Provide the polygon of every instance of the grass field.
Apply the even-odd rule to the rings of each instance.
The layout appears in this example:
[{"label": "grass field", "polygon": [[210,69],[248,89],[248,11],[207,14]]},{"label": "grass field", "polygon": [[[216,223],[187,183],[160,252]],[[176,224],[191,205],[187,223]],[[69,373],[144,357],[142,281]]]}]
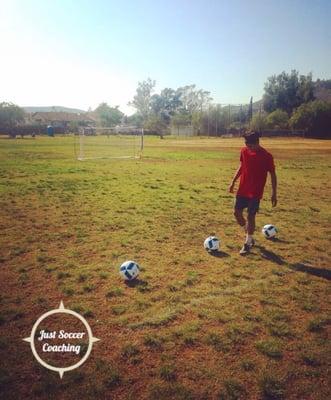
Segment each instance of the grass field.
[{"label": "grass field", "polygon": [[[279,204],[274,210],[270,205],[270,180],[257,219],[257,245],[249,256],[243,258],[238,253],[243,241],[243,234],[233,221],[233,198],[227,190],[238,163],[241,139],[172,139],[146,138],[144,156],[141,160],[118,160],[76,161],[73,156],[73,138],[0,139],[1,191],[0,315],[1,351],[0,383],[1,399],[108,399],[191,400],[277,399],[324,400],[330,397],[330,307],[330,244],[331,224],[330,201],[331,142],[299,139],[264,139],[261,144],[274,154],[279,183]],[[94,345],[91,356],[79,369],[65,374],[61,381],[57,374],[40,366],[33,357],[29,345],[21,340],[30,335],[33,324],[42,313],[58,307],[62,299],[66,306],[86,316],[94,335],[102,340]],[[128,259],[136,260],[142,267],[140,279],[135,285],[124,285],[118,274],[119,264]],[[203,241],[210,233],[220,236],[222,252],[216,257],[204,252]],[[272,242],[262,238],[261,227],[269,222],[279,228],[278,240]]]}]

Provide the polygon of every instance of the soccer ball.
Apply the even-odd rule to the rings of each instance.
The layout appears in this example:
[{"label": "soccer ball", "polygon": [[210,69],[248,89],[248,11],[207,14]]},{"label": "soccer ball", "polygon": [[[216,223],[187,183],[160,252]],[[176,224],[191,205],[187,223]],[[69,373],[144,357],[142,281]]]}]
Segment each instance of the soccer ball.
[{"label": "soccer ball", "polygon": [[275,226],[270,224],[268,224],[263,227],[262,232],[265,237],[265,238],[269,239],[275,237],[277,233],[277,230]]},{"label": "soccer ball", "polygon": [[215,236],[211,236],[207,238],[206,238],[204,242],[204,248],[208,251],[214,251],[219,250],[220,244],[220,240]]},{"label": "soccer ball", "polygon": [[139,274],[140,270],[139,266],[136,262],[132,261],[126,261],[120,266],[120,270],[119,272],[121,276],[124,280],[129,281],[134,280]]}]

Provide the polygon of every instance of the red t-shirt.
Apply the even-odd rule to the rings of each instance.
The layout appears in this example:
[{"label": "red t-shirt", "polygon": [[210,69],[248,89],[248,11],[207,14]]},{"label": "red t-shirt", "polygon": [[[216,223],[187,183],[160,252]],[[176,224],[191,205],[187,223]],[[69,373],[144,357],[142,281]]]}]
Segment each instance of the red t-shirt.
[{"label": "red t-shirt", "polygon": [[241,168],[240,183],[237,195],[250,198],[256,198],[261,199],[263,195],[263,192],[267,177],[267,173],[275,171],[273,156],[267,151],[264,148],[260,147],[256,150],[251,150],[247,147],[243,147],[240,154]]}]

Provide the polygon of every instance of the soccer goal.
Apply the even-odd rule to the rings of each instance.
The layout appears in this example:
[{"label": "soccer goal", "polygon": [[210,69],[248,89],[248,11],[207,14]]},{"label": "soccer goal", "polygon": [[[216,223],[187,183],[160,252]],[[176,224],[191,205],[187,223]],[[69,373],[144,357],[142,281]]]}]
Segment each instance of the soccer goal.
[{"label": "soccer goal", "polygon": [[122,129],[120,132],[117,128],[97,127],[80,129],[79,134],[75,136],[75,152],[77,159],[81,161],[85,160],[102,159],[130,159],[139,158],[142,156],[143,148],[143,129]]}]

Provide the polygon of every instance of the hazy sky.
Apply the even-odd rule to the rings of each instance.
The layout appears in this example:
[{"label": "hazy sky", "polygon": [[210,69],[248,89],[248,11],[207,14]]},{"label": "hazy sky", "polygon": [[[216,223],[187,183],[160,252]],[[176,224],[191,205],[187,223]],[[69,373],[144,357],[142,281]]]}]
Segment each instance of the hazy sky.
[{"label": "hazy sky", "polygon": [[150,77],[157,82],[156,93],[166,87],[176,88],[189,84],[196,84],[198,88],[210,91],[215,103],[247,103],[252,95],[256,101],[262,97],[265,80],[271,75],[297,68],[301,74],[313,73],[313,78],[331,78],[331,0],[325,0],[240,0],[145,0],[139,1],[83,0],[0,0],[0,101],[11,101],[22,106],[60,105],[85,109],[95,107],[104,100],[113,106],[118,104],[123,112],[133,113],[127,105],[134,95],[138,82]]}]

